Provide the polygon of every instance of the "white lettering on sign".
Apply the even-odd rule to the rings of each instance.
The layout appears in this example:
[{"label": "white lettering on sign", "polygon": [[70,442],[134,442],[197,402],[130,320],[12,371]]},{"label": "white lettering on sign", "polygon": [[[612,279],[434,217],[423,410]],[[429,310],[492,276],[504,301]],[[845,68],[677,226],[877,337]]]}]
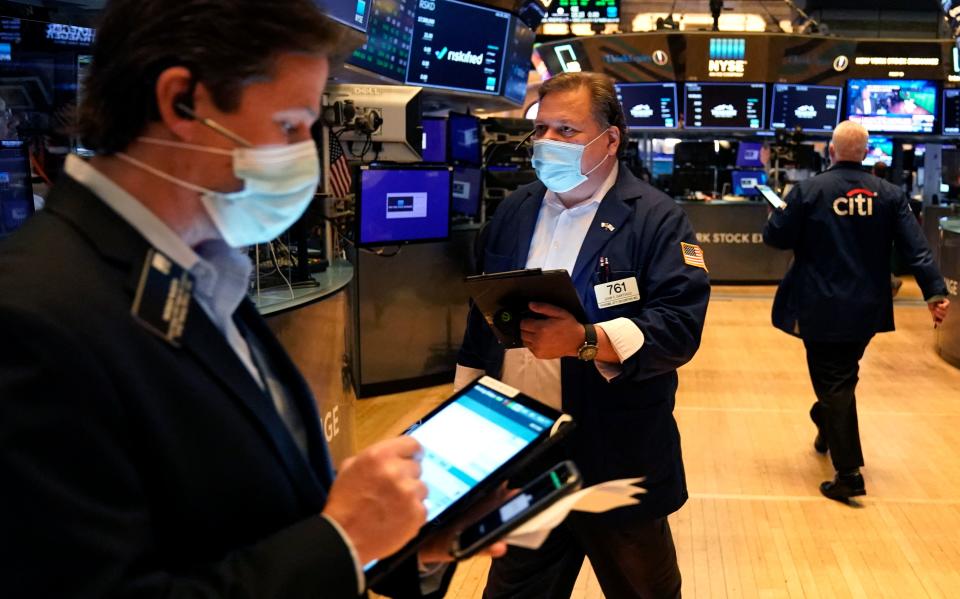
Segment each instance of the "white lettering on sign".
[{"label": "white lettering on sign", "polygon": [[881,57],[859,56],[855,58],[855,64],[862,66],[940,66],[940,57]]},{"label": "white lettering on sign", "polygon": [[56,42],[88,45],[92,44],[94,40],[95,30],[90,28],[51,23],[47,25],[46,35],[47,39]]},{"label": "white lettering on sign", "polygon": [[714,77],[742,78],[744,75],[747,61],[743,60],[725,60],[711,59],[708,64],[709,76]]},{"label": "white lettering on sign", "polygon": [[334,406],[332,410],[326,412],[323,418],[323,425],[324,435],[328,443],[331,443],[334,438],[340,433],[339,410],[339,406]]},{"label": "white lettering on sign", "polygon": [[840,197],[833,201],[833,211],[839,216],[873,216],[873,198],[860,195],[852,197]]},{"label": "white lettering on sign", "polygon": [[728,232],[717,232],[709,233],[697,232],[696,237],[698,242],[704,244],[762,244],[763,240],[762,233],[754,232],[742,232],[738,233]]}]

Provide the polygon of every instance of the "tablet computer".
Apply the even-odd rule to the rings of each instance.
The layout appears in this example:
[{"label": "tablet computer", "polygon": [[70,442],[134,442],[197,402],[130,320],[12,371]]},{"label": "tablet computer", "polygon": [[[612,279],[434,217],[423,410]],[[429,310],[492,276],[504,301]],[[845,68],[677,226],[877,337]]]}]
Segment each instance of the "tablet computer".
[{"label": "tablet computer", "polygon": [[519,327],[521,319],[538,317],[528,309],[529,302],[540,302],[555,305],[568,311],[581,323],[586,323],[586,314],[576,289],[568,272],[562,269],[554,270],[526,269],[467,277],[465,281],[467,290],[500,342],[508,349],[523,347]]},{"label": "tablet computer", "polygon": [[415,538],[400,551],[388,558],[366,564],[364,570],[369,585],[374,584],[394,567],[414,553],[422,542],[434,532],[459,517],[486,493],[494,489],[571,430],[569,417],[490,377],[482,377],[467,386],[410,427],[404,434],[414,437],[423,447],[421,480],[427,485],[427,521]]},{"label": "tablet computer", "polygon": [[786,204],[768,185],[758,184],[754,187],[774,209],[782,209],[786,207]]}]

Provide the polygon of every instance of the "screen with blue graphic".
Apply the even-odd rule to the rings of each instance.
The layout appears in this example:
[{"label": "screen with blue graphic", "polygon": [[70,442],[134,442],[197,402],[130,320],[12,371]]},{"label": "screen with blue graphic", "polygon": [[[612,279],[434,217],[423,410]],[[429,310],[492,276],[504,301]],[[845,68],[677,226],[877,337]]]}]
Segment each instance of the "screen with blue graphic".
[{"label": "screen with blue graphic", "polygon": [[536,35],[534,31],[519,18],[513,16],[511,29],[512,33],[504,65],[503,86],[503,94],[505,98],[517,104],[523,104],[527,94],[528,81],[532,65],[532,53]]},{"label": "screen with blue graphic", "polygon": [[335,20],[362,31],[366,32],[371,6],[374,0],[319,0],[318,4],[322,12],[323,12]]},{"label": "screen with blue graphic", "polygon": [[618,83],[616,87],[617,96],[622,106],[626,120],[627,127],[631,129],[665,129],[678,127],[678,116],[677,87],[676,83]]},{"label": "screen with blue graphic", "polygon": [[732,183],[733,195],[740,196],[750,197],[759,195],[759,191],[756,189],[756,185],[766,185],[767,181],[766,172],[758,170],[756,171],[732,171]]},{"label": "screen with blue graphic", "polygon": [[750,83],[686,83],[685,88],[685,128],[756,130],[763,128],[765,119],[766,85]]},{"label": "screen with blue graphic", "polygon": [[709,53],[709,58],[715,60],[741,60],[745,59],[746,49],[746,40],[742,38],[717,38],[710,40]]},{"label": "screen with blue graphic", "polygon": [[478,384],[407,434],[421,443],[423,450],[421,479],[428,488],[428,496],[425,502],[428,522],[440,515],[455,502],[506,463],[552,427],[554,420],[523,405],[482,384]]},{"label": "screen with blue graphic", "polygon": [[842,88],[830,86],[775,84],[773,88],[773,95],[771,119],[771,129],[792,129],[799,127],[806,131],[831,131],[837,126],[840,117]]},{"label": "screen with blue graphic", "polygon": [[553,0],[543,21],[545,23],[620,23],[620,0]]},{"label": "screen with blue graphic", "polygon": [[763,167],[762,154],[763,144],[755,142],[740,142],[738,148],[736,162],[736,167],[749,168],[758,168]]},{"label": "screen with blue graphic", "polygon": [[425,168],[380,168],[372,166],[361,169],[358,208],[358,245],[364,247],[443,239],[449,237],[451,193],[451,173],[447,167]]},{"label": "screen with blue graphic", "polygon": [[363,46],[355,51],[346,62],[399,82],[405,81],[411,50],[411,42],[416,16],[417,0],[370,0],[372,6],[367,29],[367,39]]},{"label": "screen with blue graphic", "polygon": [[456,0],[423,0],[418,5],[406,82],[411,85],[435,87],[474,93],[497,95],[501,92],[504,62],[510,32],[511,16],[508,12],[462,3]]},{"label": "screen with blue graphic", "polygon": [[0,234],[8,234],[21,227],[34,212],[30,165],[27,149],[23,142],[12,140],[2,140],[0,144]]},{"label": "screen with blue graphic", "polygon": [[479,213],[480,203],[482,195],[482,172],[480,168],[462,167],[455,167],[453,175],[452,193],[453,213],[474,217]]},{"label": "screen with blue graphic", "polygon": [[878,162],[883,162],[888,166],[892,166],[893,156],[893,141],[890,137],[874,136],[868,138],[867,154],[863,164],[865,166],[872,166]]},{"label": "screen with blue graphic", "polygon": [[854,79],[847,82],[847,96],[848,118],[859,123],[871,132],[892,133],[933,133],[938,110],[939,98],[938,86],[935,82],[926,80],[870,80]]},{"label": "screen with blue graphic", "polygon": [[423,135],[422,158],[424,162],[447,162],[447,120],[443,118],[425,117],[422,120]]},{"label": "screen with blue graphic", "polygon": [[481,165],[480,120],[475,116],[453,113],[448,115],[449,153],[450,159],[456,163],[472,165]]},{"label": "screen with blue graphic", "polygon": [[960,89],[944,89],[943,96],[942,129],[944,135],[960,135]]}]

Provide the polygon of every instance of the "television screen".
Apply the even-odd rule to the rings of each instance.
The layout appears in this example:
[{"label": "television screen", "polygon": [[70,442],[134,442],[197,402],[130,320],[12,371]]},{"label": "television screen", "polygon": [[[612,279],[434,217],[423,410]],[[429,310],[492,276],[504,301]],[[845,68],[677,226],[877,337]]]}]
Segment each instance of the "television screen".
[{"label": "television screen", "polygon": [[759,168],[764,166],[761,153],[762,153],[763,144],[754,142],[740,142],[738,148],[736,163],[736,167],[749,168]]},{"label": "television screen", "polygon": [[420,1],[413,33],[410,59],[406,79],[407,84],[448,89],[467,92],[496,95],[500,94],[506,50],[510,32],[511,16],[508,12],[467,4],[454,0]]},{"label": "television screen", "polygon": [[933,133],[937,114],[938,98],[938,88],[935,82],[923,80],[857,80],[848,80],[847,87],[847,102],[849,118],[863,125],[868,131],[875,132],[904,133]]},{"label": "television screen", "polygon": [[616,85],[617,94],[625,115],[627,127],[631,129],[654,129],[675,128],[678,122],[677,113],[677,87],[675,83],[621,83]]},{"label": "television screen", "polygon": [[411,165],[393,167],[379,166],[362,167],[359,172],[358,201],[358,246],[365,247],[446,239],[449,235],[451,199],[451,173],[448,167],[415,167]]},{"label": "television screen", "polygon": [[773,86],[773,97],[771,117],[771,129],[794,129],[798,127],[806,131],[833,131],[840,119],[842,90],[840,87],[807,85],[777,84]]},{"label": "television screen", "polygon": [[872,167],[878,161],[883,162],[888,166],[892,165],[893,157],[893,139],[886,137],[874,136],[870,136],[868,140],[868,146],[866,159],[864,160],[863,165]]},{"label": "television screen", "polygon": [[503,94],[505,98],[517,104],[523,104],[527,94],[528,81],[532,65],[532,58],[533,46],[536,35],[521,19],[514,17],[511,29],[512,33],[504,66],[503,87]]},{"label": "television screen", "polygon": [[685,88],[685,124],[686,128],[759,130],[765,125],[766,85],[746,83],[686,83]]},{"label": "television screen", "polygon": [[942,129],[944,135],[960,135],[960,89],[945,89],[943,93],[943,102]]},{"label": "television screen", "polygon": [[449,157],[455,163],[473,165],[481,165],[480,123],[478,117],[462,114],[450,113],[448,119],[448,133]]},{"label": "television screen", "polygon": [[546,16],[542,22],[546,23],[620,23],[620,0],[554,0],[550,5]]},{"label": "television screen", "polygon": [[23,142],[12,140],[2,140],[0,144],[0,234],[8,234],[19,228],[34,213],[33,196],[31,181],[31,175],[27,150]]},{"label": "television screen", "polygon": [[452,196],[453,212],[472,217],[476,216],[479,212],[482,193],[482,172],[480,168],[460,167],[455,167],[453,173]]},{"label": "television screen", "polygon": [[759,195],[759,191],[756,189],[756,185],[765,185],[767,182],[766,172],[757,170],[758,171],[733,171],[732,176],[732,185],[733,195],[740,196],[750,197]]},{"label": "television screen", "polygon": [[367,39],[364,45],[353,53],[347,62],[385,77],[401,82],[405,80],[410,56],[412,35],[416,18],[416,0],[371,0],[372,4],[367,31]]},{"label": "television screen", "polygon": [[447,120],[443,118],[425,117],[422,120],[423,135],[422,158],[424,162],[447,162]]},{"label": "television screen", "polygon": [[364,32],[367,30],[368,21],[370,14],[370,4],[375,0],[318,0],[318,4],[322,12],[335,20]]}]

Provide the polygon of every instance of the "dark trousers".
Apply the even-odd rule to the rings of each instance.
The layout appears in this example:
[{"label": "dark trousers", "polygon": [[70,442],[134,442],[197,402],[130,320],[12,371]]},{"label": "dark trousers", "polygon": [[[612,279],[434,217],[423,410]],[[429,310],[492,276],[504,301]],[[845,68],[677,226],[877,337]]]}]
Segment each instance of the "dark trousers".
[{"label": "dark trousers", "polygon": [[856,342],[830,343],[804,340],[808,366],[817,400],[811,410],[811,416],[828,446],[834,467],[839,473],[864,466],[859,434],[855,392],[858,381],[859,363],[870,340]]},{"label": "dark trousers", "polygon": [[511,547],[505,557],[493,561],[483,599],[566,599],[570,597],[585,556],[589,557],[605,597],[609,599],[679,599],[681,595],[681,577],[671,532],[667,519],[633,520],[621,509],[606,514],[592,515],[572,514],[565,523],[553,531],[542,547],[535,551]]}]

